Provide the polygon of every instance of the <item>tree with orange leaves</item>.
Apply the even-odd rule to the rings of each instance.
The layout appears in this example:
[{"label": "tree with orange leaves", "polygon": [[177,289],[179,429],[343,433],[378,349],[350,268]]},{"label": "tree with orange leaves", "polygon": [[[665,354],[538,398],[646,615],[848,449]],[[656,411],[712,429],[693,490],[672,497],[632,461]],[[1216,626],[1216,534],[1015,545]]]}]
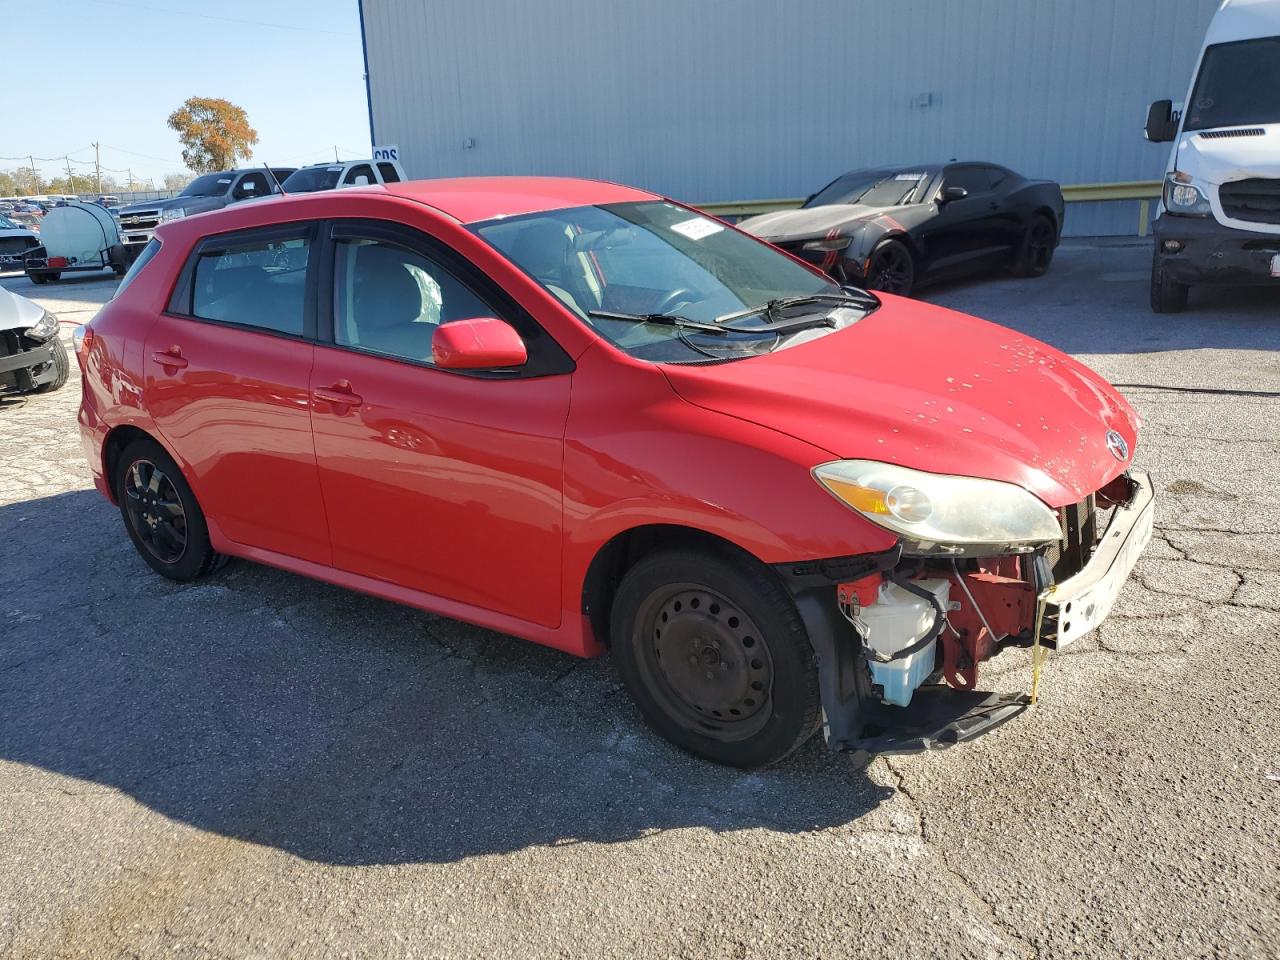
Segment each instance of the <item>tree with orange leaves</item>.
[{"label": "tree with orange leaves", "polygon": [[258,142],[258,133],[249,124],[245,110],[225,99],[215,98],[191,97],[168,117],[167,125],[178,133],[183,147],[182,156],[187,166],[197,173],[221,171],[233,168],[240,159],[249,159],[252,155],[252,146]]}]

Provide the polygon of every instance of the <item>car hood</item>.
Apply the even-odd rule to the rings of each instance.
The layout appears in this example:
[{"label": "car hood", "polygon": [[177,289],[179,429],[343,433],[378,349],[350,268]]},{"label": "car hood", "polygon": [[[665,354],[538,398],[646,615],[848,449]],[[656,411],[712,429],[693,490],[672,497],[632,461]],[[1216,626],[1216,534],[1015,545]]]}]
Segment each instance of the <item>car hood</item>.
[{"label": "car hood", "polygon": [[38,239],[38,235],[28,227],[19,227],[17,228],[0,228],[0,238],[28,237]]},{"label": "car hood", "polygon": [[1176,158],[1176,168],[1189,171],[1194,175],[1214,184],[1249,178],[1280,178],[1280,123],[1243,125],[1246,129],[1262,131],[1262,135],[1234,136],[1228,135],[1235,127],[1201,131],[1186,135],[1180,141]]},{"label": "car hood", "polygon": [[882,216],[890,216],[908,208],[904,205],[882,207],[854,204],[830,204],[816,207],[773,212],[746,219],[739,224],[740,228],[753,235],[771,241],[789,241],[823,237],[833,229],[843,229],[858,222],[870,221]]},{"label": "car hood", "polygon": [[170,199],[141,202],[122,207],[116,212],[116,216],[124,216],[143,211],[162,211],[172,209],[184,209],[192,213],[205,211],[218,208],[224,205],[224,195],[219,195],[214,197],[175,197]]},{"label": "car hood", "polygon": [[[663,366],[675,392],[691,403],[777,430],[827,451],[832,458],[877,460],[931,472],[987,478],[1022,485],[1054,508],[1081,501],[1128,466],[1137,440],[1138,417],[1124,398],[1101,377],[1060,351],[1009,329],[939,307],[882,294],[883,307],[847,328],[770,354],[725,364]],[[1121,460],[1108,448],[1107,433],[1118,431],[1129,450]]]},{"label": "car hood", "polygon": [[34,325],[44,313],[43,309],[34,302],[0,287],[0,330],[25,329]]}]

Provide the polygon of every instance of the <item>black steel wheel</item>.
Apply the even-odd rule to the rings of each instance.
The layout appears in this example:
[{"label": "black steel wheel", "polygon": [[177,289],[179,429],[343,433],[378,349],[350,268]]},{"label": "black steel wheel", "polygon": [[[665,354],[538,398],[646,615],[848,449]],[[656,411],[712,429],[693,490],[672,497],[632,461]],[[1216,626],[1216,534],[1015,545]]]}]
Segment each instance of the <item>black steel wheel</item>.
[{"label": "black steel wheel", "polygon": [[1057,231],[1052,221],[1044,215],[1036,215],[1028,226],[1019,249],[1013,272],[1020,277],[1038,277],[1047,272],[1052,261],[1056,245]]},{"label": "black steel wheel", "polygon": [[881,291],[908,297],[914,288],[915,280],[915,266],[914,259],[909,249],[897,240],[885,240],[876,246],[869,258],[865,285],[866,289]]},{"label": "black steel wheel", "polygon": [[660,550],[641,559],[626,574],[614,599],[611,636],[620,674],[645,718],[656,731],[681,748],[716,762],[742,767],[760,766],[779,760],[804,742],[818,727],[819,700],[813,652],[795,606],[773,571],[749,557],[726,548],[704,550]]},{"label": "black steel wheel", "polygon": [[192,491],[175,462],[160,445],[149,439],[140,439],[128,445],[115,459],[114,488],[127,531],[140,555],[154,570],[171,579],[185,582],[195,579],[216,568],[224,558],[213,550],[203,515]]}]

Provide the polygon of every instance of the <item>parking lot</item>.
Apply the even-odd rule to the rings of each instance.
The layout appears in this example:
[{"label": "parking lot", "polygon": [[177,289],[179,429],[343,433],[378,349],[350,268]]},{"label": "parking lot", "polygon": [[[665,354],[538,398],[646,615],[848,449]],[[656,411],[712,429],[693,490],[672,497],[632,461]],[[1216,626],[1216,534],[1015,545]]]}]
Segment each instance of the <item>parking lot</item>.
[{"label": "parking lot", "polygon": [[[1119,386],[1146,419],[1137,459],[1158,481],[1157,535],[1104,628],[1049,663],[1038,708],[973,743],[940,753],[877,758],[827,753],[818,738],[779,766],[749,775],[687,758],[647,730],[606,660],[586,661],[242,561],[187,587],[154,576],[131,547],[116,511],[92,489],[75,424],[79,371],[61,392],[0,402],[0,957],[562,956],[744,958],[815,957],[1280,957],[1280,710],[1275,699],[1280,619],[1280,300],[1275,291],[1196,291],[1187,313],[1156,317],[1146,307],[1150,246],[1142,240],[1067,241],[1044,279],[993,278],[926,291],[923,298],[1010,325],[1077,355]],[[114,279],[78,279],[38,289],[18,275],[1,282],[76,323],[89,319],[114,288]],[[1001,691],[1029,688],[1028,655],[1007,651],[985,671]]]}]

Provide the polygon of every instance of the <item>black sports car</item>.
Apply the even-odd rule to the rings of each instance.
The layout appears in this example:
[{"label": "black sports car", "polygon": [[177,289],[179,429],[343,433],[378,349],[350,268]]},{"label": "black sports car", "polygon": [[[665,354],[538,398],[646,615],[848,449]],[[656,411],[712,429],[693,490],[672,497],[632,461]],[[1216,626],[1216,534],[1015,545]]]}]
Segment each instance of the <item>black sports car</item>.
[{"label": "black sports car", "polygon": [[841,282],[906,295],[922,283],[1005,267],[1022,276],[1039,276],[1047,270],[1061,235],[1064,204],[1057,182],[1029,179],[996,164],[967,162],[859,170],[845,174],[808,199],[800,209],[765,214],[744,220],[739,227],[821,268]]}]

